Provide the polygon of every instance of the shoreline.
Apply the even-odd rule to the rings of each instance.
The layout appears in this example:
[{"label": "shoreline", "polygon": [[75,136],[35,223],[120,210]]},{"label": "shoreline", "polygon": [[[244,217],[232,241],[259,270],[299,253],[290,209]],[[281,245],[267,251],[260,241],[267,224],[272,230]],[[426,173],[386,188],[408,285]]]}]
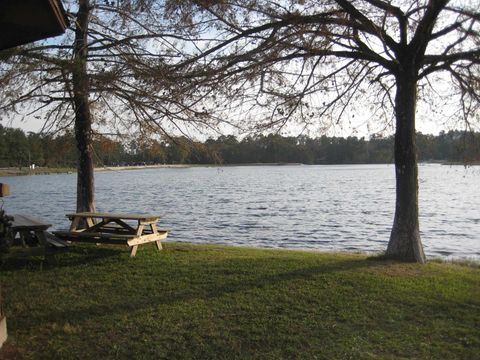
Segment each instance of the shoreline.
[{"label": "shoreline", "polygon": [[239,164],[166,164],[144,165],[138,165],[116,166],[112,166],[98,167],[93,170],[97,171],[136,170],[148,169],[169,168],[181,168],[204,167],[228,167],[251,166],[303,166],[308,164],[296,163],[247,163],[243,164],[241,163]]},{"label": "shoreline", "polygon": [[[172,168],[183,169],[195,167],[223,167],[246,166],[301,166],[307,164],[297,163],[247,163],[245,164],[165,164],[143,165],[108,166],[94,168],[94,172],[113,171],[140,170],[151,169]],[[76,168],[60,168],[38,167],[34,169],[13,167],[6,167],[4,168],[0,168],[0,177],[15,176],[45,175],[54,174],[69,174],[77,172]]]},{"label": "shoreline", "polygon": [[[138,170],[155,169],[170,168],[183,169],[197,167],[237,167],[260,166],[314,166],[319,165],[323,166],[356,165],[393,165],[393,163],[338,164],[314,164],[292,163],[250,163],[228,164],[165,164],[143,165],[108,166],[94,168],[94,172],[113,171]],[[22,168],[14,167],[5,167],[0,169],[0,177],[19,176],[41,175],[58,174],[70,174],[76,172],[76,168],[72,168],[38,167],[32,170],[26,167]],[[448,166],[460,166],[467,167],[480,166],[480,162],[468,163],[430,161],[432,162],[419,162],[419,165],[426,165],[430,164]]]},{"label": "shoreline", "polygon": [[150,169],[169,168],[187,168],[192,167],[191,165],[187,164],[157,164],[155,165],[135,165],[117,166],[113,166],[95,167],[94,170],[95,172],[112,171],[136,170]]}]

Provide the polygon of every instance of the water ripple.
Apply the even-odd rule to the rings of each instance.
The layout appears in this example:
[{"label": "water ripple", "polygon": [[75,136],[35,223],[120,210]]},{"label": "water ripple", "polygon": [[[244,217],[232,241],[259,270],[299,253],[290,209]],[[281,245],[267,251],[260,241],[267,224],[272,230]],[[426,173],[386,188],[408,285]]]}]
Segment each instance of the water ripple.
[{"label": "water ripple", "polygon": [[[394,168],[390,165],[354,165],[344,166],[225,167],[220,173],[216,168],[164,169],[96,173],[97,206],[99,211],[122,212],[146,212],[163,214],[160,226],[173,229],[170,240],[185,242],[205,242],[221,244],[235,244],[244,246],[304,248],[330,250],[381,251],[386,249],[393,219],[395,189]],[[478,186],[480,173],[461,168],[436,165],[421,166],[419,167],[420,183],[420,221],[422,241],[427,255],[449,257],[475,257],[480,255],[480,194]],[[33,214],[54,224],[56,229],[68,227],[68,221],[63,214],[75,209],[76,174],[60,174],[23,177],[0,178],[11,185],[12,196],[4,198],[4,207],[7,212]]]}]

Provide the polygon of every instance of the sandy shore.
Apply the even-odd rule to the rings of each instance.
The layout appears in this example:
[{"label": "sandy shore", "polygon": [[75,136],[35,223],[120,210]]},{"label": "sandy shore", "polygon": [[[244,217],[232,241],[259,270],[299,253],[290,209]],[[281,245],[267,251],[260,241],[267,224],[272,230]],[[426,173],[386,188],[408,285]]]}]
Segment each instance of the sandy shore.
[{"label": "sandy shore", "polygon": [[202,167],[221,167],[244,166],[282,166],[287,165],[291,166],[294,165],[299,166],[304,164],[298,163],[246,163],[244,164],[158,164],[154,165],[120,166],[111,166],[99,167],[95,168],[95,171],[113,171],[128,170],[145,169],[168,168],[179,168]]},{"label": "sandy shore", "polygon": [[[109,166],[97,167],[94,169],[96,172],[107,171],[139,170],[146,169],[173,168],[207,167],[218,167],[241,166],[271,166],[294,165],[303,165],[298,163],[249,163],[247,164],[166,164],[144,165],[116,166]],[[19,168],[17,167],[9,167],[7,168],[0,168],[0,176],[16,176],[37,175],[56,174],[60,173],[65,174],[70,174],[76,172],[76,168],[59,168],[37,167],[33,170],[26,167]]]},{"label": "sandy shore", "polygon": [[111,166],[97,167],[93,170],[98,171],[111,171],[132,170],[148,169],[165,168],[186,168],[191,167],[191,165],[179,164],[158,164],[156,165],[141,165],[133,166],[135,165],[127,166]]}]

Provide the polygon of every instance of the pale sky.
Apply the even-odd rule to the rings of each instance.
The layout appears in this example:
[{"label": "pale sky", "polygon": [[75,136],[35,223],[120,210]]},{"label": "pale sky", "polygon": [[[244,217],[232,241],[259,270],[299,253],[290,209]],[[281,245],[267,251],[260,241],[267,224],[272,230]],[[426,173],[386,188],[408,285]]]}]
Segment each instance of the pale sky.
[{"label": "pale sky", "polygon": [[[350,136],[364,137],[368,138],[372,133],[382,133],[386,135],[394,133],[392,127],[375,121],[370,121],[367,127],[368,116],[357,116],[355,121],[346,118],[341,127],[339,126],[328,131],[327,135],[332,136],[341,136],[345,137]],[[430,111],[423,109],[421,105],[417,111],[417,131],[426,134],[432,134],[436,135],[442,130],[447,131],[455,129],[463,130],[463,124],[459,124],[452,120],[453,114],[449,114],[449,108],[445,107],[441,112],[442,116],[435,115],[438,120],[434,120],[432,114],[427,115]],[[2,119],[0,123],[4,126],[19,128],[27,132],[39,132],[43,125],[42,120],[31,117],[25,117],[17,116],[10,120]],[[301,128],[291,125],[284,128],[283,135],[298,135],[302,132]],[[313,137],[323,135],[312,128],[307,135]],[[202,141],[206,135],[194,136],[191,132],[190,136],[199,137]],[[348,126],[348,122],[352,122],[352,126]],[[228,130],[225,130],[226,133],[232,133]],[[215,138],[218,134],[212,134]]]}]

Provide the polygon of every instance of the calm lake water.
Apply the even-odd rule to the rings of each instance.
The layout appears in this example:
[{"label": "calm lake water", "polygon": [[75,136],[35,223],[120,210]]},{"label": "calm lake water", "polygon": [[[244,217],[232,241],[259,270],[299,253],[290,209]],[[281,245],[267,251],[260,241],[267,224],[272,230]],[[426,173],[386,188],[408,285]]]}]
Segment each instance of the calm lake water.
[{"label": "calm lake water", "polygon": [[[229,244],[247,246],[277,248],[305,248],[323,250],[378,251],[386,249],[393,220],[395,187],[393,165],[341,165],[335,166],[257,166],[177,168],[100,172],[96,173],[97,210],[111,212],[139,212],[162,214],[161,227],[172,229],[169,240],[183,242]],[[423,242],[427,256],[443,256],[480,258],[480,167],[445,166],[433,164],[420,165],[420,223]],[[22,213],[35,215],[52,223],[55,229],[66,228],[69,224],[64,214],[75,210],[76,173],[18,177],[2,177],[0,181],[10,184],[12,195],[3,199],[7,213]]]}]

